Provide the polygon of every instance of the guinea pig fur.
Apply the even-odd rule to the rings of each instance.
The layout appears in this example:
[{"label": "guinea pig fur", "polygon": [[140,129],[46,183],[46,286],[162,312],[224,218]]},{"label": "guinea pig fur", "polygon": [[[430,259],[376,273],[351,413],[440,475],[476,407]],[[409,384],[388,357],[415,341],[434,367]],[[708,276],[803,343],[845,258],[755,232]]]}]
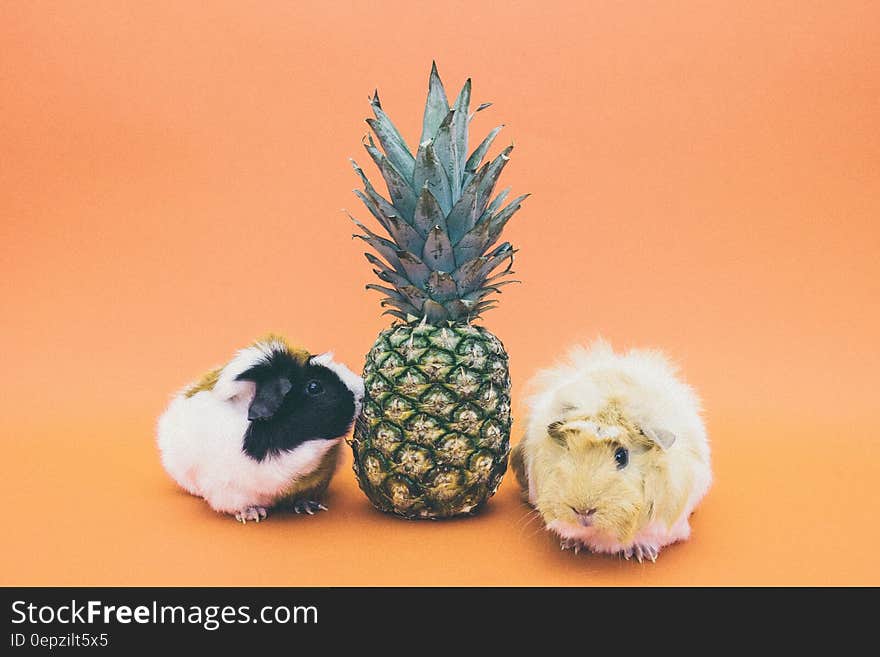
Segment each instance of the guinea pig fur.
[{"label": "guinea pig fur", "polygon": [[302,349],[292,347],[280,336],[268,336],[239,351],[225,366],[212,371],[176,394],[158,421],[157,440],[163,466],[171,477],[189,493],[204,498],[214,510],[234,515],[241,522],[266,518],[268,508],[285,507],[310,514],[327,508],[321,502],[336,467],[341,440],[360,411],[364,390],[362,380],[328,353],[315,356]]},{"label": "guinea pig fur", "polygon": [[571,548],[655,560],[662,547],[690,537],[689,517],[711,484],[710,451],[696,393],[677,377],[677,370],[660,352],[636,350],[617,355],[605,341],[599,340],[588,346],[573,349],[567,362],[539,373],[532,381],[534,395],[527,401],[529,410],[524,439],[513,449],[512,464],[527,501],[537,509],[549,530],[559,536],[562,549]]}]

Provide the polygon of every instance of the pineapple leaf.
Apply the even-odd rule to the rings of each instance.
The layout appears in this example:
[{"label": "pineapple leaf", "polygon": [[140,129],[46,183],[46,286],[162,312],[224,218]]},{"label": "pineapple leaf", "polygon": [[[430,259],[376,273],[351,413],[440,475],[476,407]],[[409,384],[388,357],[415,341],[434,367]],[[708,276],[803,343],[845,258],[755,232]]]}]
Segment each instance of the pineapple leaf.
[{"label": "pineapple leaf", "polygon": [[467,232],[473,228],[476,218],[476,199],[478,194],[480,175],[471,180],[465,188],[453,207],[447,218],[447,223],[450,240],[455,246]]},{"label": "pineapple leaf", "polygon": [[468,146],[468,111],[471,94],[471,80],[467,79],[453,106],[455,113],[452,120],[452,136],[454,159],[454,175],[451,181],[453,189],[460,189],[465,169],[464,159],[466,155]]},{"label": "pineapple leaf", "polygon": [[480,302],[485,295],[481,288],[476,290],[475,290],[468,294],[463,296],[462,301],[469,302],[475,305]]},{"label": "pineapple leaf", "polygon": [[414,254],[402,250],[398,250],[395,255],[402,268],[406,276],[415,286],[420,287],[424,286],[430,274],[430,270],[427,265]]},{"label": "pineapple leaf", "polygon": [[501,294],[503,292],[499,289],[507,284],[521,283],[522,281],[510,279],[508,280],[490,285],[485,285],[469,294],[464,296],[463,299],[468,300],[473,300],[478,301],[493,293]]},{"label": "pineapple leaf", "polygon": [[505,126],[501,125],[493,129],[472,153],[468,159],[465,166],[465,171],[472,174],[478,169],[495,138],[500,131]]},{"label": "pineapple leaf", "polygon": [[397,249],[392,247],[390,242],[379,237],[368,235],[354,234],[353,237],[363,240],[367,243],[381,255],[388,260],[392,267],[397,268],[399,264],[399,261],[395,254]]},{"label": "pineapple leaf", "polygon": [[452,246],[447,233],[441,225],[436,225],[431,229],[425,242],[422,256],[424,263],[434,271],[449,271],[455,268],[455,260]]},{"label": "pineapple leaf", "polygon": [[[356,173],[360,178],[364,186],[364,190],[366,194],[384,216],[400,215],[391,203],[378,193],[370,182],[363,170],[358,166],[355,160],[350,159],[352,166]],[[366,202],[356,190],[355,193],[366,205]],[[367,206],[372,213],[373,209]]]},{"label": "pineapple leaf", "polygon": [[413,285],[404,285],[399,290],[400,294],[404,296],[409,303],[416,309],[416,312],[411,314],[419,314],[424,303],[428,298],[426,294],[419,288]]},{"label": "pineapple leaf", "polygon": [[490,244],[495,242],[501,234],[506,223],[521,206],[522,201],[527,198],[530,194],[525,194],[516,198],[490,220],[489,239]]},{"label": "pineapple leaf", "polygon": [[391,309],[383,311],[382,315],[389,315],[408,323],[409,319],[405,313],[395,310],[389,310]]},{"label": "pineapple leaf", "polygon": [[495,185],[503,169],[509,160],[509,154],[513,149],[513,145],[507,147],[493,160],[481,168],[477,177],[479,189],[478,189],[476,205],[480,215],[487,206],[489,200],[494,190]]},{"label": "pineapple leaf", "polygon": [[480,104],[469,116],[468,121],[472,121],[476,113],[484,110],[490,107],[493,103],[489,102],[485,102]]},{"label": "pineapple leaf", "polygon": [[401,217],[397,209],[387,200],[372,188],[368,188],[366,191],[369,197],[376,206],[381,214],[385,217],[390,217],[395,216],[409,224],[405,217]]},{"label": "pineapple leaf", "polygon": [[414,164],[414,157],[407,146],[403,137],[382,109],[376,92],[371,102],[372,109],[376,118],[365,120],[376,135],[386,155],[395,167],[407,180],[411,180]]},{"label": "pineapple leaf", "polygon": [[487,301],[481,302],[475,305],[473,310],[474,316],[478,317],[487,310],[493,309],[497,307],[498,305],[497,301]]},{"label": "pineapple leaf", "polygon": [[490,226],[489,222],[483,222],[473,227],[455,246],[455,259],[459,262],[467,262],[482,255],[488,245],[488,241]]},{"label": "pineapple leaf", "polygon": [[384,217],[374,200],[369,197],[362,191],[358,189],[356,189],[352,192],[361,200],[364,205],[370,212],[380,223],[384,223]]},{"label": "pineapple leaf", "polygon": [[505,258],[513,255],[516,251],[509,242],[504,242],[487,254],[487,258],[491,261],[491,260],[501,259],[496,262],[502,262]]},{"label": "pineapple leaf", "polygon": [[522,284],[523,281],[516,279],[508,279],[491,285],[492,289],[500,294],[502,292],[498,288],[511,284]]},{"label": "pineapple leaf", "polygon": [[378,291],[388,295],[382,302],[382,306],[393,305],[403,312],[414,314],[418,314],[418,310],[410,301],[406,296],[394,289],[374,284],[367,284],[366,289]]},{"label": "pineapple leaf", "polygon": [[364,253],[367,260],[377,268],[373,270],[377,277],[399,289],[406,285],[412,284],[408,279],[379,258],[370,253]]},{"label": "pineapple leaf", "polygon": [[[423,248],[424,240],[408,223],[400,219],[394,212],[388,213],[384,212],[374,201],[359,190],[354,190],[355,195],[361,200],[371,213],[387,232],[394,242],[402,249],[419,252]],[[390,210],[394,211],[392,206],[388,206]]]},{"label": "pineapple leaf", "polygon": [[510,275],[516,274],[513,270],[508,267],[508,268],[504,270],[497,274],[487,277],[484,282],[486,284],[498,284],[495,282]]},{"label": "pineapple leaf", "polygon": [[425,241],[410,225],[394,215],[386,218],[387,224],[385,227],[396,244],[404,250],[414,252],[418,252],[423,249]]},{"label": "pineapple leaf", "polygon": [[465,302],[459,299],[452,299],[452,300],[443,304],[447,311],[451,320],[456,321],[465,320],[469,317],[472,308],[474,304],[469,302]]},{"label": "pineapple leaf", "polygon": [[396,269],[400,267],[400,261],[397,255],[398,247],[392,242],[375,234],[355,218],[350,216],[351,220],[366,234],[354,234],[353,237],[359,238],[366,242],[376,250],[381,256],[385,258],[390,265]]},{"label": "pineapple leaf", "polygon": [[418,199],[414,214],[413,227],[423,238],[427,238],[434,226],[440,225],[441,227],[446,226],[446,218],[439,204],[433,194],[428,189],[423,188]]},{"label": "pineapple leaf", "polygon": [[428,141],[420,144],[417,154],[413,176],[413,187],[420,192],[426,187],[433,195],[445,215],[451,210],[451,194],[450,181],[442,164],[437,157],[433,141]]},{"label": "pineapple leaf", "polygon": [[363,145],[372,158],[379,169],[385,181],[392,203],[408,222],[412,219],[416,198],[412,188],[409,183],[397,169],[392,165],[388,159],[375,145],[371,137]]},{"label": "pineapple leaf", "polygon": [[386,205],[392,212],[388,213],[380,208],[373,199],[368,197],[360,190],[355,189],[354,193],[361,200],[371,213],[389,234],[397,245],[407,250],[419,251],[423,248],[424,240],[410,225],[399,218],[393,211],[393,206]]},{"label": "pineapple leaf", "polygon": [[441,302],[445,302],[454,298],[457,294],[457,289],[455,281],[450,274],[444,271],[433,271],[427,281],[426,288],[427,292],[433,299]]},{"label": "pineapple leaf", "polygon": [[487,261],[486,257],[479,257],[466,262],[456,268],[452,275],[457,287],[458,293],[463,295],[480,286],[486,280],[483,271],[484,266]]},{"label": "pineapple leaf", "polygon": [[496,280],[511,273],[514,251],[509,243],[505,242],[492,252],[486,257],[479,273],[475,278],[480,281],[477,285],[481,284],[488,279],[490,275],[504,262],[508,262],[506,269],[492,278]]},{"label": "pineapple leaf", "polygon": [[444,87],[437,71],[436,63],[432,63],[432,67],[429,79],[429,89],[424,113],[422,134],[420,139],[420,143],[433,139],[441,123],[449,111],[449,106]]},{"label": "pineapple leaf", "polygon": [[368,189],[367,192],[380,211],[385,216],[397,216],[406,221],[406,217],[400,217],[400,213],[391,202],[386,199],[374,189]]},{"label": "pineapple leaf", "polygon": [[377,197],[390,206],[390,205],[375,189],[367,177],[363,170],[362,170],[354,159],[350,159],[350,161],[354,170],[361,180],[367,194],[369,196],[374,199],[377,205],[381,205],[378,200]]},{"label": "pineapple leaf", "polygon": [[444,306],[435,301],[427,299],[423,307],[423,318],[429,323],[435,325],[439,324],[448,318],[448,314]]},{"label": "pineapple leaf", "polygon": [[484,298],[493,293],[501,293],[500,286],[501,288],[502,283],[491,285],[484,285],[463,296],[461,300],[477,303],[481,302]]},{"label": "pineapple leaf", "polygon": [[481,216],[479,221],[482,221],[495,214],[506,199],[510,192],[510,188],[506,188],[498,193]]},{"label": "pineapple leaf", "polygon": [[456,183],[456,165],[457,153],[455,149],[455,143],[452,134],[453,121],[456,111],[451,109],[441,124],[433,141],[434,149],[436,156],[443,168],[450,183],[450,206],[455,203],[460,194],[460,188]]}]

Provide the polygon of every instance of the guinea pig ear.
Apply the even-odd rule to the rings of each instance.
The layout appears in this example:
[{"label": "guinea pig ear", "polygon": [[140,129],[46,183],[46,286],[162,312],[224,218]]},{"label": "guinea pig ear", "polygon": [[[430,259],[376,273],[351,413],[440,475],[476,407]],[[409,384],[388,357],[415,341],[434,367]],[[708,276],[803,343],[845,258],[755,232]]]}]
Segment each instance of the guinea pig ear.
[{"label": "guinea pig ear", "polygon": [[557,443],[565,447],[568,447],[567,437],[567,433],[563,430],[564,422],[563,420],[558,420],[549,424],[546,429],[548,436]]},{"label": "guinea pig ear", "polygon": [[669,449],[674,443],[676,439],[676,435],[668,430],[646,427],[642,427],[643,434],[656,444],[660,446],[663,450]]},{"label": "guinea pig ear", "polygon": [[267,420],[274,416],[280,408],[286,395],[293,387],[291,381],[284,377],[278,377],[265,381],[256,383],[256,391],[248,410],[248,417],[249,421],[260,420]]},{"label": "guinea pig ear", "polygon": [[255,382],[255,393],[248,410],[248,421],[254,421],[267,420],[273,417],[280,408],[288,392],[292,389],[293,385],[289,378],[277,373],[262,371],[255,368],[238,376],[237,380],[247,380]]}]

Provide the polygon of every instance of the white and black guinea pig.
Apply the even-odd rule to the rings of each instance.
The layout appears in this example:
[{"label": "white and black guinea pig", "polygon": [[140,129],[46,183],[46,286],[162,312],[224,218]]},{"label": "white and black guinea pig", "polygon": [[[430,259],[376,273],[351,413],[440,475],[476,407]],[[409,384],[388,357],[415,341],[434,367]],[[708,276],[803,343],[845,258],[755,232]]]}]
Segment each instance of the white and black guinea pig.
[{"label": "white and black guinea pig", "polygon": [[327,508],[321,502],[337,465],[340,443],[360,411],[364,390],[362,380],[343,365],[334,361],[331,353],[314,356],[304,349],[291,347],[283,337],[271,335],[238,352],[227,365],[209,372],[177,394],[158,421],[158,444],[164,468],[179,485],[192,494],[204,498],[215,511],[231,514],[241,522],[266,518],[268,508],[277,507],[310,514]]}]

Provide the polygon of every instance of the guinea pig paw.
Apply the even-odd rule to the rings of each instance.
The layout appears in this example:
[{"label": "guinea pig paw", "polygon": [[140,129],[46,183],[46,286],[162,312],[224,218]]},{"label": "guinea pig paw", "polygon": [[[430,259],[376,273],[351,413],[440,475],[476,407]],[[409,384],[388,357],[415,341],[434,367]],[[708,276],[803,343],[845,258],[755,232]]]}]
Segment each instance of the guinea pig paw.
[{"label": "guinea pig paw", "polygon": [[656,546],[648,544],[635,544],[621,552],[626,560],[629,560],[634,557],[641,563],[645,560],[650,560],[651,562],[655,562],[659,554],[659,548]]},{"label": "guinea pig paw", "polygon": [[249,506],[244,509],[239,511],[234,514],[235,519],[245,525],[249,519],[258,523],[262,520],[267,518],[267,509],[262,507],[254,506]]},{"label": "guinea pig paw", "polygon": [[300,514],[305,513],[309,515],[313,515],[318,511],[327,511],[328,509],[324,504],[311,500],[298,500],[293,503],[293,509],[295,513]]},{"label": "guinea pig paw", "polygon": [[571,549],[577,554],[579,553],[583,546],[581,542],[571,539],[564,539],[560,541],[560,550],[566,550]]}]

